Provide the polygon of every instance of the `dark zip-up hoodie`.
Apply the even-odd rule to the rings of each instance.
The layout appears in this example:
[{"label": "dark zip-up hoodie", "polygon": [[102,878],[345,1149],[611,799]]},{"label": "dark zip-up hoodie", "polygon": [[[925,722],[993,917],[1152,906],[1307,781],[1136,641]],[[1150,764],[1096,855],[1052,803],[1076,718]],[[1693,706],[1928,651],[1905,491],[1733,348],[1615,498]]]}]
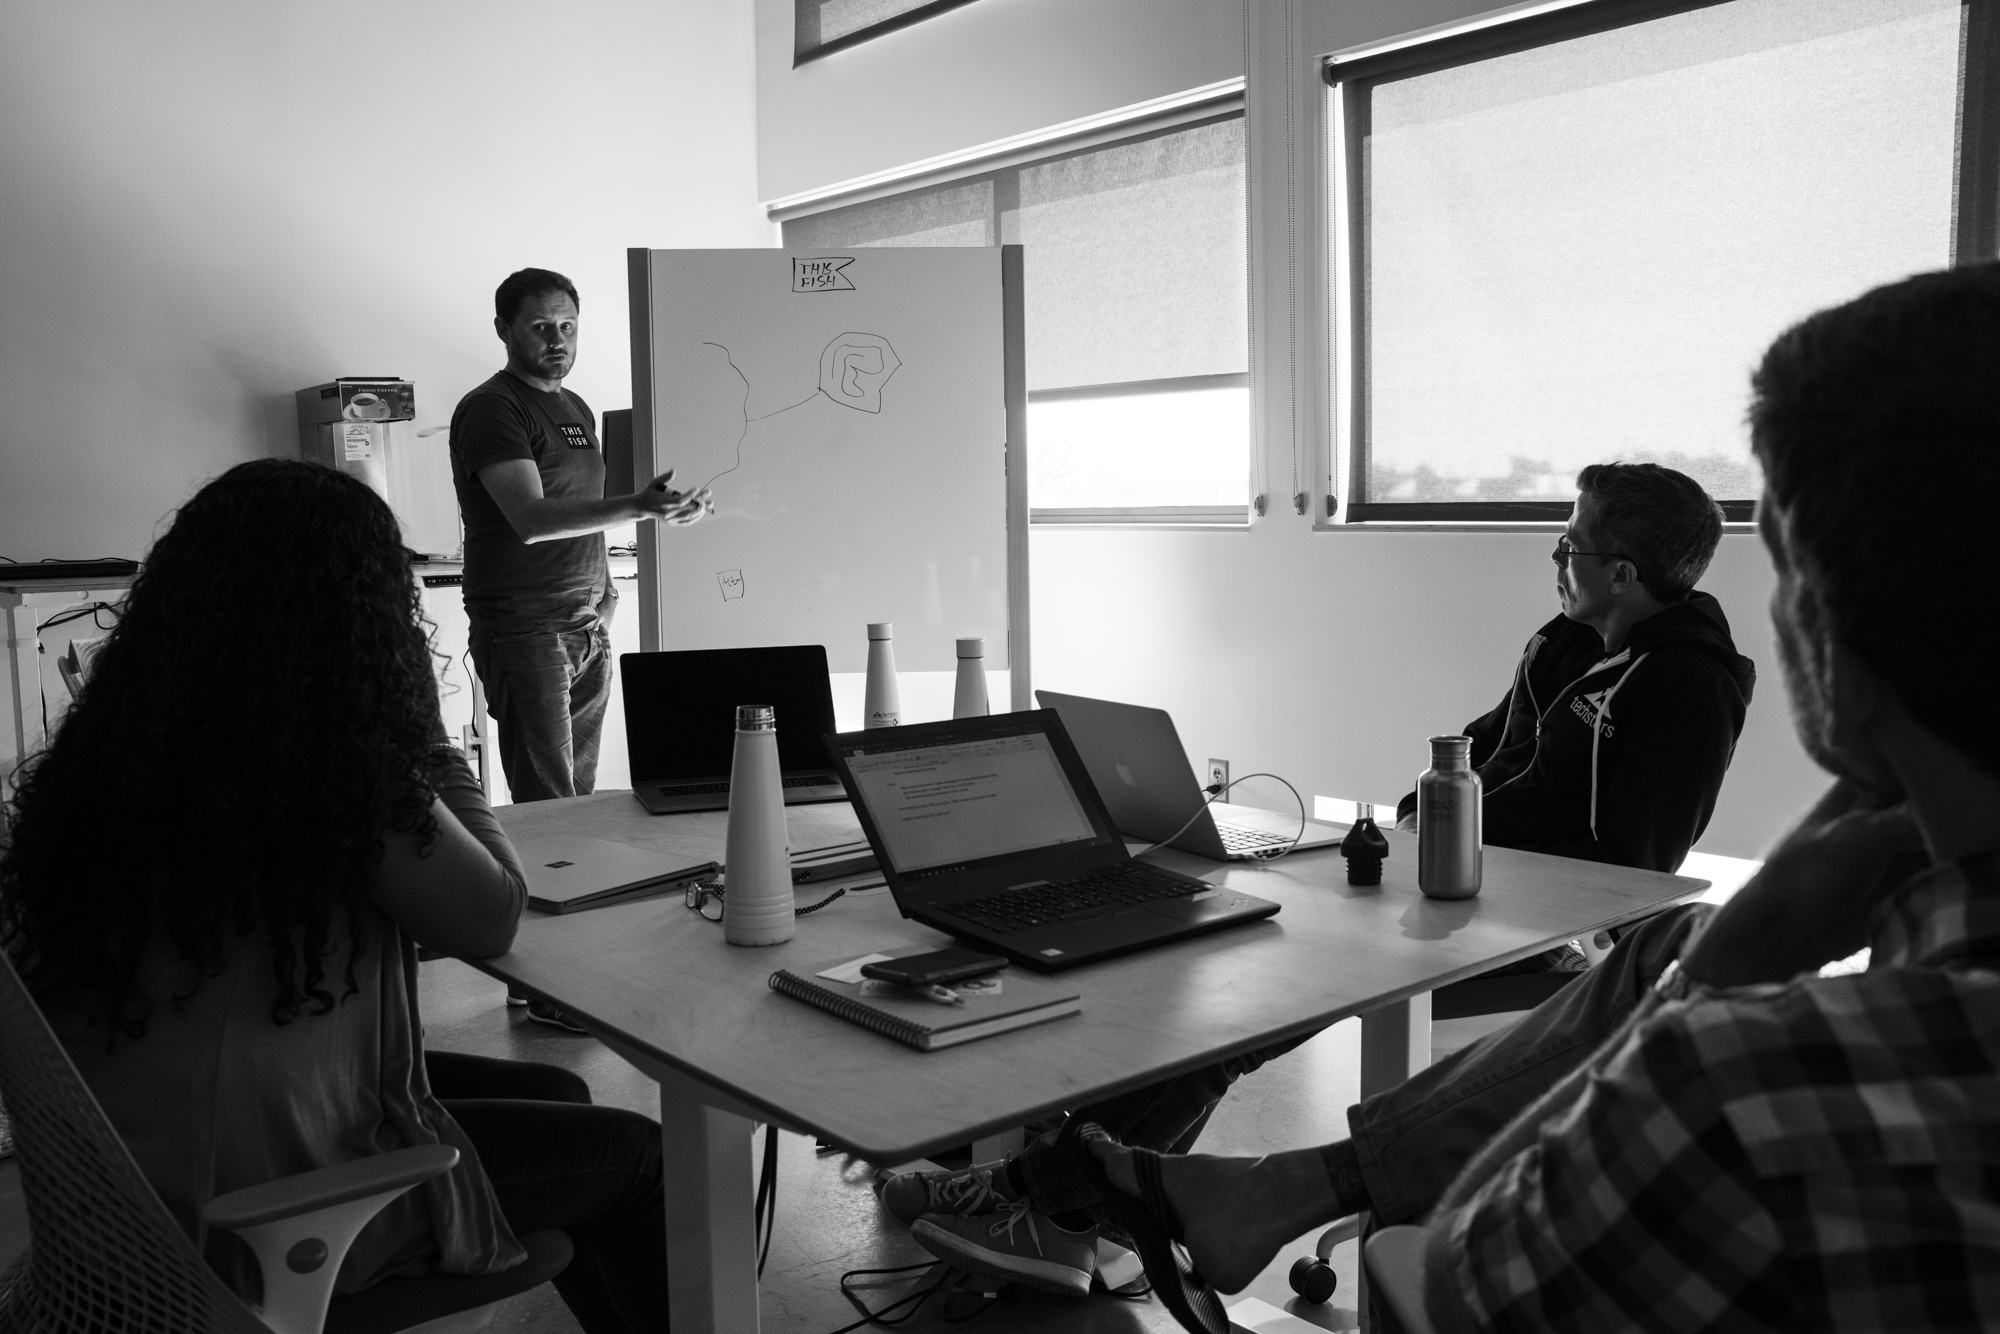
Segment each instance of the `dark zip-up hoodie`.
[{"label": "dark zip-up hoodie", "polygon": [[[1464,729],[1472,739],[1471,760],[1482,781],[1485,843],[1663,871],[1675,870],[1709,821],[1754,689],[1754,664],[1735,650],[1722,609],[1712,596],[1699,592],[1634,626],[1617,654],[1606,655],[1596,629],[1557,615],[1527,643],[1508,694],[1496,708]],[[1415,807],[1413,793],[1399,806],[1399,817]]]}]

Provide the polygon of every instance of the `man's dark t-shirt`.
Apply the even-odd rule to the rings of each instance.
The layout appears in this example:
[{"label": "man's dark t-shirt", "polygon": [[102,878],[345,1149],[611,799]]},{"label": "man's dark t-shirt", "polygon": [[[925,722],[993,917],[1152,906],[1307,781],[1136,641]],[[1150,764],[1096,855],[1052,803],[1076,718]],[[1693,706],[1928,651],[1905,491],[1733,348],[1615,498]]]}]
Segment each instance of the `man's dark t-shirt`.
[{"label": "man's dark t-shirt", "polygon": [[596,622],[598,605],[611,599],[604,536],[599,532],[531,544],[522,541],[477,474],[481,468],[502,460],[527,459],[536,463],[545,497],[603,497],[605,469],[588,404],[572,391],[541,392],[504,369],[466,395],[458,404],[449,429],[452,472],[465,529],[464,600],[471,618],[483,629],[496,634],[586,629]]}]

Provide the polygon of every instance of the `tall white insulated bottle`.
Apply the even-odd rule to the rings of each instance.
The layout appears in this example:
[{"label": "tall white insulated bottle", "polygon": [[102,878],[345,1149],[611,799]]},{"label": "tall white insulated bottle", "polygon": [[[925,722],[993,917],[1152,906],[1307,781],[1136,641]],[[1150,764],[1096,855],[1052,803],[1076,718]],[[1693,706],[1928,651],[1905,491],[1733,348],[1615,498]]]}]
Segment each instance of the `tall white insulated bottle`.
[{"label": "tall white insulated bottle", "polygon": [[956,642],[957,671],[952,715],[954,719],[985,716],[990,713],[983,657],[983,638],[958,638]]},{"label": "tall white insulated bottle", "polygon": [[864,726],[869,729],[901,725],[899,691],[893,651],[893,622],[867,624],[868,650],[864,705]]},{"label": "tall white insulated bottle", "polygon": [[728,812],[723,926],[728,943],[758,947],[785,942],[795,935],[796,918],[773,706],[743,705],[738,708]]}]

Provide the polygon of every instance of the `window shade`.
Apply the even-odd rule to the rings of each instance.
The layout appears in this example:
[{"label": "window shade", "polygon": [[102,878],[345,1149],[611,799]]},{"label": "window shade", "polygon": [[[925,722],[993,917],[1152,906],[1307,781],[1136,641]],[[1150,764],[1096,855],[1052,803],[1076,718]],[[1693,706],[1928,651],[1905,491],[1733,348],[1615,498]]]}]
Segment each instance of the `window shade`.
[{"label": "window shade", "polygon": [[1360,165],[1365,227],[1361,497],[1368,502],[1567,501],[1581,465],[1616,458],[1663,462],[1692,474],[1719,499],[1753,499],[1759,484],[1743,427],[1749,369],[1773,337],[1796,319],[1871,285],[1947,264],[1951,252],[1960,5],[1954,0],[1737,0],[1543,45],[1356,83],[1365,103]]},{"label": "window shade", "polygon": [[787,249],[881,246],[1023,244],[1028,388],[1034,390],[1247,372],[1244,149],[1241,117],[1231,117],[942,186],[795,219],[782,224]]}]

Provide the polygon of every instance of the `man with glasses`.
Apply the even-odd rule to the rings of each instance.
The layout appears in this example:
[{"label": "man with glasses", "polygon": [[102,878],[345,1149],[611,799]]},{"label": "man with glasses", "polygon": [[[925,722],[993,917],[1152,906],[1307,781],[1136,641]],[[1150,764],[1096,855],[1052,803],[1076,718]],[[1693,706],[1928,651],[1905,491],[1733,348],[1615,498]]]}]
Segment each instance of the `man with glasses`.
[{"label": "man with glasses", "polygon": [[[1560,613],[1531,636],[1500,705],[1465,728],[1484,791],[1483,838],[1487,844],[1672,872],[1707,826],[1755,685],[1753,663],[1736,651],[1720,604],[1695,588],[1722,536],[1722,511],[1694,480],[1659,465],[1612,463],[1588,466],[1576,478],[1580,496],[1553,553]],[[1415,793],[1398,804],[1399,825],[1414,828]]]},{"label": "man with glasses", "polygon": [[[1613,463],[1588,467],[1578,476],[1579,499],[1555,553],[1561,613],[1532,637],[1501,706],[1467,728],[1485,786],[1485,842],[1671,872],[1706,825],[1743,722],[1754,679],[1753,665],[1735,650],[1716,599],[1693,590],[1721,539],[1722,512],[1691,478],[1657,465]],[[1602,964],[1515,1024],[1506,1038],[1473,1045],[1385,1094],[1349,1109],[1355,1137],[1329,1150],[1329,1168],[1350,1208],[1407,1217],[1411,1202],[1434,1200],[1457,1168],[1518,1110],[1619,1026],[1672,960],[1700,913],[1683,907],[1657,916],[1631,932]],[[1003,1163],[898,1175],[884,1184],[881,1201],[928,1251],[950,1262],[1051,1292],[1087,1294],[1096,1229],[1109,1223],[1102,1198],[1052,1131]],[[1074,1110],[1071,1121],[1094,1121],[1128,1145],[1186,1154],[1232,1082],[1305,1041],[1299,1038]],[[1503,968],[1498,972],[1581,972],[1587,961],[1573,944]]]}]

